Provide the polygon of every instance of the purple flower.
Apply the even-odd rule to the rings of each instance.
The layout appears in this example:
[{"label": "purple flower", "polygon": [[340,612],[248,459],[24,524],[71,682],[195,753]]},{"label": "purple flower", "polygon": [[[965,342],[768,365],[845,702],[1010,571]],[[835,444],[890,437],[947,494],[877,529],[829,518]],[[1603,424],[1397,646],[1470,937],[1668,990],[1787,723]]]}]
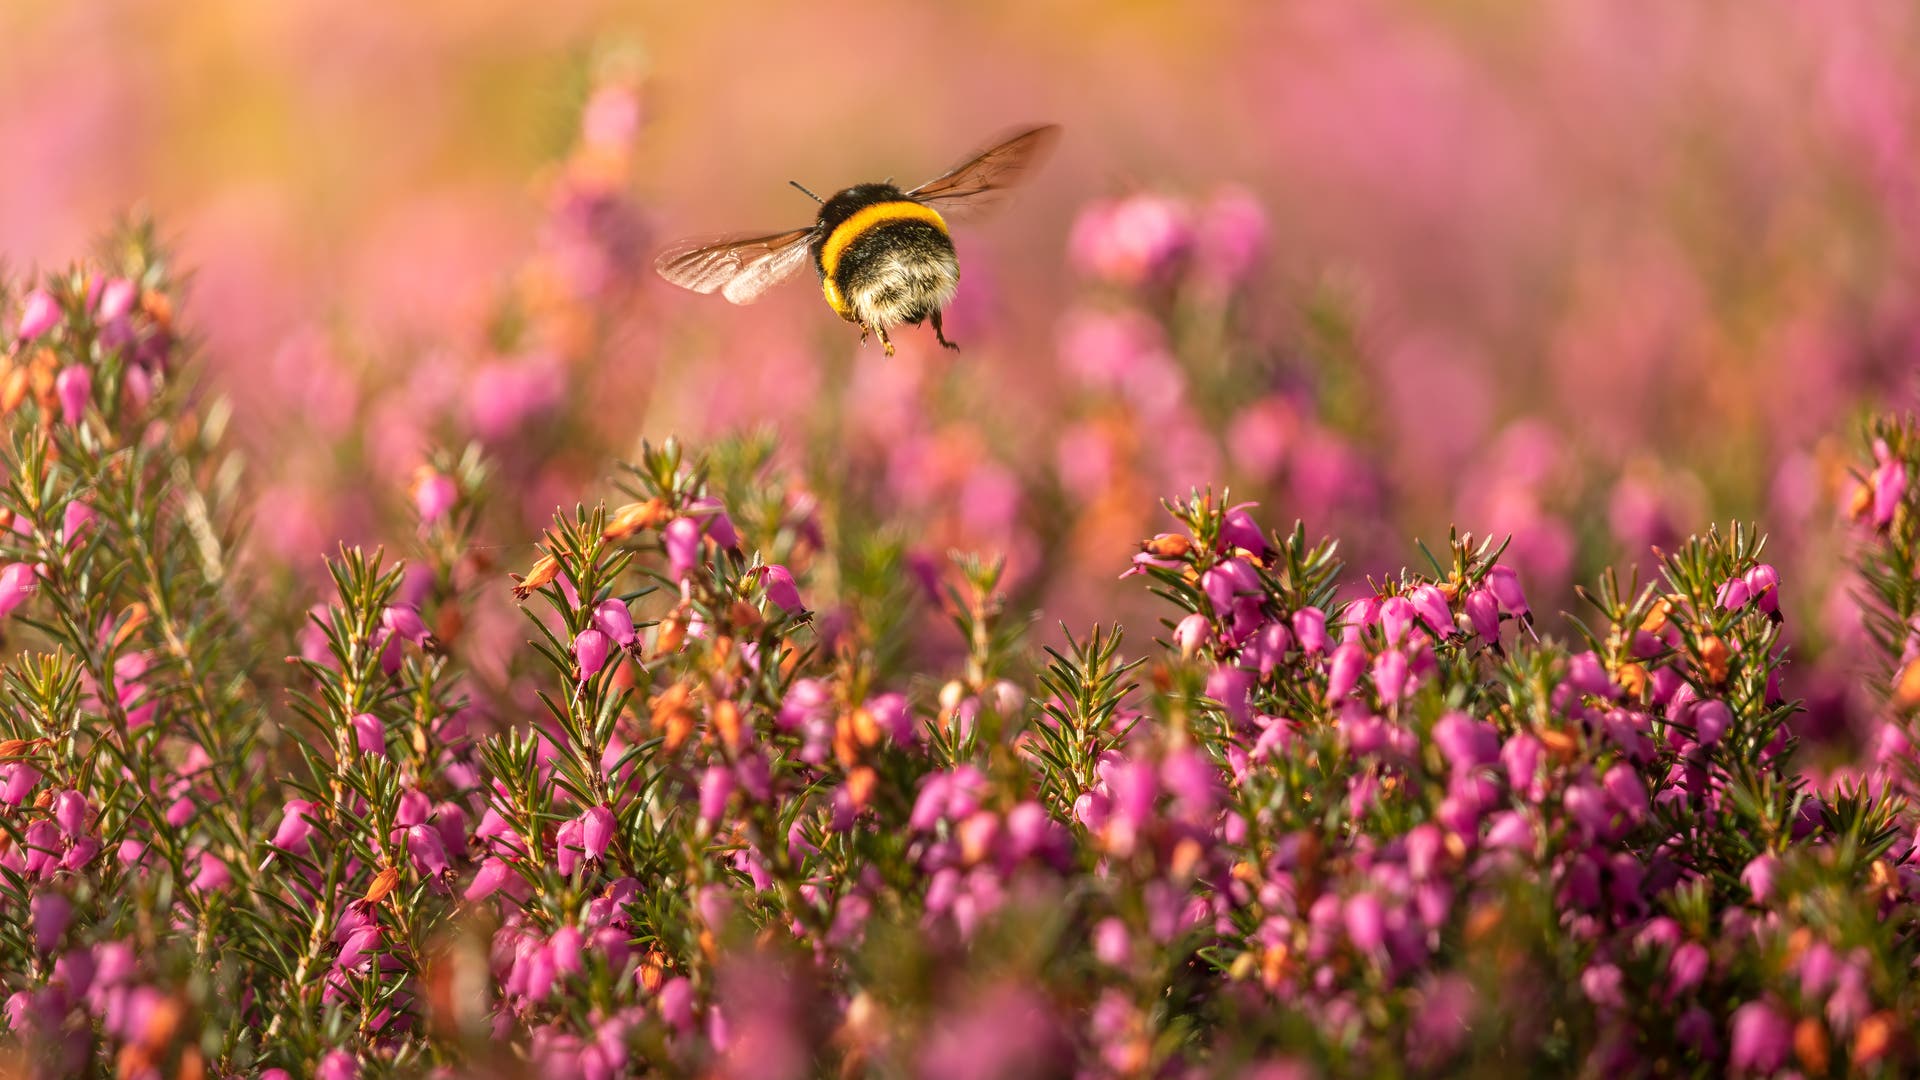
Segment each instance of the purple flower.
[{"label": "purple flower", "polygon": [[1617,1010],[1625,1004],[1622,991],[1623,973],[1617,965],[1602,962],[1590,965],[1582,972],[1580,980],[1583,993],[1594,1005],[1604,1010]]},{"label": "purple flower", "polygon": [[693,500],[689,505],[689,513],[705,516],[705,531],[720,547],[731,550],[737,549],[739,545],[737,530],[720,500],[709,495]]},{"label": "purple flower", "polygon": [[56,947],[72,920],[72,906],[66,897],[56,892],[42,890],[34,893],[29,901],[29,914],[35,947],[43,953],[49,953]]},{"label": "purple flower", "polygon": [[17,561],[0,568],[0,619],[10,614],[28,599],[36,587],[35,581],[36,573],[33,565]]},{"label": "purple flower", "polygon": [[1745,584],[1757,607],[1763,614],[1774,615],[1779,611],[1778,588],[1780,579],[1777,569],[1769,564],[1760,564],[1749,570],[1745,577]]},{"label": "purple flower", "polygon": [[426,468],[417,478],[413,486],[412,495],[416,512],[423,524],[430,525],[446,517],[458,500],[458,488],[454,481],[443,473]]},{"label": "purple flower", "polygon": [[1523,618],[1531,613],[1516,572],[1512,568],[1502,565],[1497,565],[1489,569],[1484,580],[1485,586],[1493,595],[1500,606],[1506,613]]},{"label": "purple flower", "polygon": [[759,572],[768,599],[789,614],[802,614],[806,611],[789,570],[784,565],[770,564],[760,568]]},{"label": "purple flower", "polygon": [[691,517],[678,517],[667,524],[663,530],[663,543],[669,562],[669,573],[677,581],[685,581],[700,561],[702,532],[698,522]]},{"label": "purple flower", "polygon": [[1194,612],[1183,618],[1176,626],[1173,633],[1174,642],[1181,651],[1183,658],[1191,658],[1196,651],[1209,642],[1212,636],[1212,621],[1202,613]]},{"label": "purple flower", "polygon": [[1299,609],[1292,617],[1294,636],[1303,651],[1310,655],[1321,653],[1326,650],[1329,640],[1326,630],[1326,615],[1319,608],[1310,606]]},{"label": "purple flower", "polygon": [[709,825],[717,825],[724,814],[726,804],[735,787],[735,776],[723,764],[712,764],[705,770],[699,788],[699,819]]},{"label": "purple flower", "polygon": [[579,841],[587,858],[593,860],[601,860],[608,849],[616,827],[616,820],[610,809],[604,806],[592,806],[580,816]]},{"label": "purple flower", "polygon": [[1764,853],[1750,861],[1741,873],[1740,880],[1748,887],[1756,903],[1767,903],[1775,894],[1775,880],[1779,863],[1778,857],[1771,853]]},{"label": "purple flower", "polygon": [[1136,287],[1157,281],[1173,271],[1184,259],[1192,243],[1192,231],[1186,206],[1175,200],[1148,192],[1088,204],[1075,221],[1069,237],[1069,257],[1084,272],[1121,286]]},{"label": "purple flower", "polygon": [[504,886],[512,875],[511,867],[499,857],[490,857],[483,862],[470,885],[464,894],[464,898],[470,902],[476,902],[490,895]]},{"label": "purple flower", "polygon": [[1489,642],[1498,643],[1500,636],[1500,622],[1499,605],[1491,590],[1483,587],[1469,591],[1463,602],[1463,607],[1476,633]]},{"label": "purple flower", "polygon": [[1671,999],[1687,993],[1702,983],[1710,967],[1710,957],[1706,948],[1698,942],[1688,941],[1678,945],[1669,960],[1667,993]]},{"label": "purple flower", "polygon": [[416,871],[423,876],[439,876],[449,870],[449,860],[442,838],[437,830],[425,824],[418,824],[408,828],[406,832],[406,848],[413,861]]},{"label": "purple flower", "polygon": [[415,605],[407,604],[389,605],[382,613],[382,624],[394,634],[415,645],[424,645],[433,637]]},{"label": "purple flower", "polygon": [[283,850],[292,851],[305,845],[314,828],[313,815],[317,808],[316,803],[303,799],[288,800],[283,809],[283,816],[272,840],[272,846]]},{"label": "purple flower", "polygon": [[1497,731],[1491,723],[1475,719],[1458,711],[1445,714],[1433,724],[1432,737],[1442,756],[1457,773],[1492,764],[1501,758],[1502,750]]},{"label": "purple flower", "polygon": [[593,622],[595,627],[616,645],[625,648],[632,648],[637,636],[629,608],[625,602],[617,598],[610,597],[596,606],[593,612]]},{"label": "purple flower", "polygon": [[61,407],[63,420],[69,424],[77,424],[82,419],[91,396],[93,376],[89,367],[77,364],[67,366],[60,371],[55,382],[55,395]]},{"label": "purple flower", "polygon": [[32,340],[52,329],[59,321],[61,313],[52,295],[43,289],[35,289],[24,298],[23,310],[17,329],[18,337],[22,340]]},{"label": "purple flower", "polygon": [[1230,552],[1236,549],[1245,550],[1257,558],[1265,555],[1269,547],[1257,524],[1245,508],[1256,504],[1248,503],[1230,509],[1224,517],[1220,530],[1220,538],[1225,549]]},{"label": "purple flower", "polygon": [[1366,649],[1357,642],[1347,640],[1335,649],[1329,664],[1328,688],[1325,701],[1330,704],[1335,704],[1347,697],[1357,685],[1367,661]]},{"label": "purple flower", "polygon": [[85,833],[87,821],[90,815],[90,809],[84,796],[77,791],[68,789],[55,796],[53,809],[54,819],[68,838],[79,837]]},{"label": "purple flower", "polygon": [[334,1050],[326,1054],[319,1062],[314,1073],[315,1080],[358,1080],[359,1070],[356,1059],[344,1050]]},{"label": "purple flower", "polygon": [[1730,1024],[1731,1047],[1728,1064],[1736,1070],[1748,1070],[1762,1074],[1772,1073],[1785,1064],[1792,1045],[1794,1027],[1791,1021],[1767,1001],[1751,1001],[1734,1011]]},{"label": "purple flower", "polygon": [[1343,920],[1349,939],[1357,950],[1366,953],[1373,953],[1381,949],[1385,942],[1385,915],[1380,899],[1369,892],[1361,892],[1347,899],[1343,909]]},{"label": "purple flower", "polygon": [[1455,634],[1456,628],[1447,600],[1437,587],[1430,584],[1422,584],[1406,595],[1415,611],[1437,637],[1444,638]]},{"label": "purple flower", "polygon": [[1394,595],[1380,602],[1378,616],[1387,644],[1397,648],[1414,624],[1416,613],[1414,606],[1408,598]]},{"label": "purple flower", "polygon": [[355,736],[358,749],[362,752],[386,757],[386,740],[384,723],[376,716],[370,713],[360,713],[351,717],[349,722]]},{"label": "purple flower", "polygon": [[198,891],[218,891],[226,889],[231,883],[231,873],[224,862],[209,851],[201,851],[197,860],[197,867],[191,886]]},{"label": "purple flower", "polygon": [[608,635],[596,628],[590,628],[580,631],[573,643],[573,651],[579,666],[579,680],[583,683],[589,681],[605,667],[612,648]]},{"label": "purple flower", "polygon": [[1716,590],[1716,605],[1724,610],[1736,610],[1745,606],[1750,600],[1749,588],[1743,578],[1735,577],[1724,581]]},{"label": "purple flower", "polygon": [[1716,745],[1731,727],[1734,719],[1731,709],[1725,702],[1714,699],[1699,702],[1692,707],[1691,718],[1699,745],[1710,747]]}]

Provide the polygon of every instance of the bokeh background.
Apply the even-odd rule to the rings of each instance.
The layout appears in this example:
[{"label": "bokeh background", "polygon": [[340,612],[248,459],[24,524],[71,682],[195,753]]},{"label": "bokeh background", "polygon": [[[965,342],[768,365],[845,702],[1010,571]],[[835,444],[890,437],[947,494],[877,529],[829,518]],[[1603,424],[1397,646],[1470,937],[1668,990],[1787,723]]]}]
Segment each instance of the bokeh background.
[{"label": "bokeh background", "polygon": [[[404,539],[415,471],[474,441],[493,462],[491,535],[511,564],[557,506],[597,495],[641,439],[767,428],[822,497],[794,511],[840,531],[883,520],[906,532],[930,566],[950,547],[1007,552],[1022,604],[1075,625],[1139,611],[1139,589],[1114,583],[1139,538],[1158,529],[1153,500],[1210,482],[1262,503],[1262,518],[1338,534],[1360,568],[1381,574],[1420,557],[1412,538],[1512,532],[1512,562],[1546,584],[1636,561],[1711,521],[1752,519],[1772,534],[1798,624],[1809,729],[1845,730],[1848,709],[1820,672],[1844,669],[1857,623],[1839,563],[1849,458],[1863,408],[1910,405],[1920,338],[1919,8],[1869,0],[1790,4],[1344,0],[1340,3],[659,4],[432,0],[377,8],[331,2],[9,0],[0,6],[0,251],[13,266],[60,266],[122,213],[151,212],[194,277],[187,319],[249,459],[261,577],[299,590],[336,542]],[[682,234],[791,226],[810,216],[790,177],[819,190],[886,176],[917,183],[1011,125],[1034,119],[1067,126],[1058,154],[1001,215],[958,236],[966,277],[953,317],[957,356],[908,331],[894,360],[862,348],[803,281],[747,309],[670,290],[647,269],[656,246]]]}]

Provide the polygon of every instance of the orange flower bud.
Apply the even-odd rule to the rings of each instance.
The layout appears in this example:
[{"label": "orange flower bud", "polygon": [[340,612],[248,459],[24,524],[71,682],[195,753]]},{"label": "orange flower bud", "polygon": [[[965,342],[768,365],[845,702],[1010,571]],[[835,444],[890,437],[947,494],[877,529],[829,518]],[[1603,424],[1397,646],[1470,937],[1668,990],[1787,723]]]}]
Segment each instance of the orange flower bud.
[{"label": "orange flower bud", "polygon": [[1668,625],[1673,606],[1668,598],[1659,598],[1643,619],[1639,627],[1641,631],[1651,634],[1658,634]]},{"label": "orange flower bud", "polygon": [[1892,702],[1897,709],[1910,710],[1920,705],[1920,660],[1914,660],[1903,665],[1896,674],[1893,681]]},{"label": "orange flower bud", "polygon": [[1870,1015],[1860,1022],[1855,1032],[1852,1049],[1852,1059],[1855,1066],[1865,1066],[1882,1058],[1891,1050],[1896,1030],[1894,1015],[1889,1011],[1884,1010]]},{"label": "orange flower bud", "polygon": [[614,541],[623,539],[643,530],[655,527],[671,517],[671,510],[662,499],[655,497],[642,502],[628,503],[614,510],[601,534],[603,540]]},{"label": "orange flower bud", "polygon": [[1181,534],[1161,534],[1141,543],[1142,551],[1158,558],[1182,558],[1191,551],[1192,543],[1188,536]]},{"label": "orange flower bud", "polygon": [[543,554],[524,578],[517,575],[511,575],[516,583],[513,589],[513,594],[517,599],[526,600],[534,591],[551,583],[557,576],[561,567],[559,561],[552,554]]},{"label": "orange flower bud", "polygon": [[878,782],[877,773],[872,768],[863,765],[852,770],[846,775],[845,786],[849,799],[856,808],[864,808],[870,801]]},{"label": "orange flower bud", "polygon": [[1806,1017],[1801,1020],[1794,1030],[1793,1043],[1795,1054],[1802,1066],[1812,1075],[1824,1075],[1828,1072],[1830,1063],[1830,1044],[1827,1032],[1821,1021],[1813,1017]]},{"label": "orange flower bud", "polygon": [[1700,662],[1703,670],[1710,680],[1717,684],[1725,681],[1729,672],[1729,651],[1725,641],[1714,635],[1707,635],[1700,641]]},{"label": "orange flower bud", "polygon": [[363,898],[363,902],[369,905],[378,904],[388,896],[398,885],[400,874],[399,868],[389,866],[377,874]]},{"label": "orange flower bud", "polygon": [[724,699],[715,703],[711,708],[709,718],[712,729],[717,733],[723,744],[730,752],[736,752],[740,749],[742,738],[742,721],[739,708],[733,701]]}]

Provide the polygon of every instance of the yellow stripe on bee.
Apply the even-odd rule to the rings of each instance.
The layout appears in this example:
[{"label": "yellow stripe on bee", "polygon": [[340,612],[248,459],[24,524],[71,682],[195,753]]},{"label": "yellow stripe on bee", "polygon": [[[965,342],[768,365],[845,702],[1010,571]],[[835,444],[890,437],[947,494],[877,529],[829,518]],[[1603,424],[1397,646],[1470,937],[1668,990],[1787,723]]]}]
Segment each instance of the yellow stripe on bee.
[{"label": "yellow stripe on bee", "polygon": [[893,201],[869,205],[856,212],[832,231],[823,247],[821,255],[821,270],[830,282],[834,277],[841,257],[848,246],[874,226],[890,221],[918,220],[932,224],[944,234],[948,231],[945,222],[939,213],[928,206],[912,201]]}]

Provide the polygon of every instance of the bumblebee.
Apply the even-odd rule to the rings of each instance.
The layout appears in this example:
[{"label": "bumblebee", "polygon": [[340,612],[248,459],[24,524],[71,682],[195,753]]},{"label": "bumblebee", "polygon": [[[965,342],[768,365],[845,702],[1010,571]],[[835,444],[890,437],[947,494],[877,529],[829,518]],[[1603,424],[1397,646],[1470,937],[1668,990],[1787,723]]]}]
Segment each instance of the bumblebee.
[{"label": "bumblebee", "polygon": [[952,301],[960,278],[947,220],[971,216],[995,203],[996,195],[1016,183],[1057,138],[1059,127],[1047,124],[1019,132],[974,155],[937,178],[905,192],[889,181],[856,185],[823,200],[796,182],[789,183],[821,204],[817,220],[810,226],[770,235],[734,235],[685,241],[668,247],[655,261],[656,271],[670,283],[704,294],[716,291],[735,305],[749,303],[792,274],[810,255],[829,306],[844,319],[859,326],[863,344],[870,333],[878,337],[887,355],[895,354],[888,328],[930,321],[937,340],[946,348],[958,347],[944,335],[941,310]]}]

